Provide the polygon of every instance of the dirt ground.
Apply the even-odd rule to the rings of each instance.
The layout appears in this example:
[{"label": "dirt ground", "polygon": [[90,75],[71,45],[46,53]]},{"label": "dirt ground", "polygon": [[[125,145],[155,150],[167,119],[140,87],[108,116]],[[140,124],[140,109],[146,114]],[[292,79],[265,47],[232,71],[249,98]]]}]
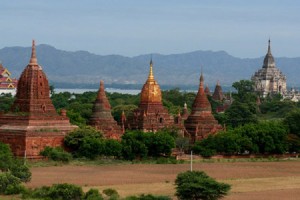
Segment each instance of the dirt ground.
[{"label": "dirt ground", "polygon": [[[74,166],[70,165],[47,167],[35,167],[31,169],[32,173],[32,181],[26,185],[30,187],[38,187],[44,185],[51,185],[55,183],[71,183],[81,185],[86,190],[93,188],[103,189],[108,188],[113,188],[117,190],[121,196],[135,195],[140,194],[148,194],[148,193],[174,196],[175,191],[174,181],[178,173],[186,171],[190,169],[190,164],[129,164],[125,165],[84,166]],[[239,199],[248,200],[253,199],[257,200],[266,199],[278,200],[291,199],[300,199],[300,161],[288,161],[284,162],[245,162],[211,163],[197,163],[193,164],[193,170],[202,170],[219,181],[225,182],[231,184],[232,188],[230,194],[224,199],[229,200],[235,200]]]}]

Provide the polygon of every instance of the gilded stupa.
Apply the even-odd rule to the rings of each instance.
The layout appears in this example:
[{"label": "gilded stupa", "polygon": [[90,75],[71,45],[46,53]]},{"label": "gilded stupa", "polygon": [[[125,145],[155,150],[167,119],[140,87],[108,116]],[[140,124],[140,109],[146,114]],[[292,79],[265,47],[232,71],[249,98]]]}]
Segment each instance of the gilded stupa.
[{"label": "gilded stupa", "polygon": [[106,95],[104,88],[104,82],[100,80],[100,87],[92,110],[92,114],[90,119],[89,120],[88,124],[94,127],[98,130],[102,132],[106,138],[115,139],[119,140],[120,139],[123,132],[121,128],[114,119],[111,113],[111,107]]},{"label": "gilded stupa", "polygon": [[200,80],[200,84],[197,95],[193,103],[191,112],[186,121],[185,122],[185,128],[188,133],[189,133],[192,144],[196,141],[201,140],[207,137],[211,134],[214,134],[219,131],[222,130],[222,126],[218,124],[217,119],[216,121],[213,115],[212,116],[212,111],[210,102],[209,102],[204,90],[204,80],[202,72],[201,73]]},{"label": "gilded stupa", "polygon": [[24,70],[19,78],[17,90],[16,99],[11,108],[11,112],[0,114],[0,141],[4,143],[9,144],[15,156],[31,158],[40,158],[40,152],[47,146],[52,147],[63,146],[63,141],[68,132],[78,127],[77,126],[71,125],[67,116],[66,115],[66,110],[62,110],[60,116],[56,111],[50,98],[48,80],[41,66],[38,64],[36,54],[35,43],[33,39],[32,46],[32,54],[29,63]]},{"label": "gilded stupa", "polygon": [[159,85],[155,79],[153,73],[153,63],[151,58],[150,65],[150,69],[148,77],[142,89],[140,96],[140,101],[139,105],[137,109],[133,111],[132,115],[128,117],[128,121],[127,128],[132,129],[136,129],[141,130],[147,132],[152,131],[154,132],[158,130],[163,128],[172,126],[174,124],[174,120],[172,116],[170,116],[166,108],[163,107],[162,100],[162,94]]}]

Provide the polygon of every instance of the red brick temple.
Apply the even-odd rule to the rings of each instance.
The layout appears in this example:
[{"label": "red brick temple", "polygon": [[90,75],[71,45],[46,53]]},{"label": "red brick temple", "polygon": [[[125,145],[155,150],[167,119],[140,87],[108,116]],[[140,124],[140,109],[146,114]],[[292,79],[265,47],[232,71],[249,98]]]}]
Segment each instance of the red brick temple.
[{"label": "red brick temple", "polygon": [[123,133],[123,132],[120,126],[118,126],[111,113],[111,107],[104,90],[104,82],[100,80],[100,87],[92,110],[93,112],[88,124],[94,127],[98,130],[102,132],[106,138],[116,139],[120,139]]},{"label": "red brick temple", "polygon": [[151,59],[150,64],[150,70],[148,78],[143,87],[141,92],[140,103],[137,109],[133,111],[132,116],[129,116],[127,122],[128,120],[127,128],[132,129],[136,129],[141,130],[145,132],[151,132],[149,131],[155,132],[160,129],[167,127],[170,127],[174,125],[174,118],[169,114],[167,109],[163,107],[162,100],[162,96],[159,84],[158,84],[154,78],[153,71],[153,63]]},{"label": "red brick temple", "polygon": [[211,96],[211,93],[209,88],[208,85],[206,85],[205,90],[204,90],[206,95]]},{"label": "red brick temple", "polygon": [[214,134],[219,131],[222,130],[222,126],[218,124],[217,119],[216,121],[213,115],[212,116],[212,111],[210,103],[204,90],[204,80],[203,75],[201,72],[200,80],[200,84],[198,92],[196,97],[193,103],[191,112],[186,121],[185,122],[185,127],[191,138],[191,142],[193,143],[196,141],[201,140],[207,137],[211,134]]},{"label": "red brick temple", "polygon": [[19,78],[17,90],[16,99],[9,113],[1,113],[0,118],[0,141],[4,143],[9,144],[15,156],[31,158],[37,158],[42,157],[38,154],[47,146],[54,147],[63,146],[63,140],[66,134],[78,126],[71,125],[64,109],[62,110],[60,115],[56,112],[49,95],[49,87],[48,80],[40,65],[37,62],[35,43],[33,40],[32,47],[32,54],[29,63],[24,70]]},{"label": "red brick temple", "polygon": [[221,101],[225,98],[224,97],[222,90],[222,87],[220,85],[219,81],[218,81],[215,88],[214,92],[212,96],[213,99],[217,101]]}]

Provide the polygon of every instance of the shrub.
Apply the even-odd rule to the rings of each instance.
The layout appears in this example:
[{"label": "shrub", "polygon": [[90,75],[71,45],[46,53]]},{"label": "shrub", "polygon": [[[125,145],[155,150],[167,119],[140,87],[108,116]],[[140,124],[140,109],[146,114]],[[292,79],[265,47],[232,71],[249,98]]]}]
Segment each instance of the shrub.
[{"label": "shrub", "polygon": [[13,176],[17,177],[18,178],[23,182],[29,182],[31,179],[31,173],[28,166],[24,165],[23,160],[19,160],[15,159],[10,168],[10,170]]},{"label": "shrub", "polygon": [[103,193],[109,197],[110,197],[111,200],[114,199],[118,199],[119,198],[119,194],[118,193],[115,189],[109,188],[107,189],[105,189],[104,188]]},{"label": "shrub", "polygon": [[0,143],[0,170],[3,171],[7,171],[11,165],[13,161],[13,155],[9,146],[10,145],[5,144],[1,142]]},{"label": "shrub", "polygon": [[[10,192],[15,191],[17,191],[17,187],[19,187],[21,183],[21,180],[18,178],[14,176],[9,172],[4,172],[6,173],[0,173],[0,194],[12,193]],[[13,192],[13,194],[17,194],[15,193]]]},{"label": "shrub", "polygon": [[57,161],[68,162],[72,159],[72,155],[69,153],[65,151],[60,147],[53,148],[46,146],[43,151],[40,152],[40,155],[47,157],[52,160]]},{"label": "shrub", "polygon": [[84,194],[81,187],[71,184],[63,183],[65,184],[55,184],[51,187],[50,187],[48,196],[52,199],[55,200],[81,200],[84,195]]},{"label": "shrub", "polygon": [[102,196],[97,189],[91,189],[87,192],[86,193],[84,197],[84,200],[103,200],[103,197]]},{"label": "shrub", "polygon": [[178,174],[176,180],[175,179],[176,189],[176,196],[181,200],[216,200],[221,198],[226,195],[230,189],[230,185],[224,183],[220,183],[218,182],[214,179],[205,174],[205,172],[199,171],[189,171]]}]

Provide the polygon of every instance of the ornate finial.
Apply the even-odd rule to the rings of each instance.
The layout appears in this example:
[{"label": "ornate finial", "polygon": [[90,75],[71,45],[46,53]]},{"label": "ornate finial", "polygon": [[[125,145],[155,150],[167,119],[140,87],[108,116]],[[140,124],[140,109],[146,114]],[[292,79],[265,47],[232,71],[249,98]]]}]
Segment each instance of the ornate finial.
[{"label": "ornate finial", "polygon": [[32,51],[31,58],[29,64],[32,65],[37,65],[36,49],[35,46],[35,40],[33,40],[32,43]]},{"label": "ornate finial", "polygon": [[220,86],[220,82],[221,81],[217,80],[217,86]]},{"label": "ornate finial", "polygon": [[268,44],[268,54],[271,54],[271,43],[270,45],[271,42],[269,37]]},{"label": "ornate finial", "polygon": [[100,80],[100,88],[104,88],[104,81],[102,80]]},{"label": "ornate finial", "polygon": [[184,105],[184,109],[187,109],[187,103],[185,101]]},{"label": "ornate finial", "polygon": [[204,80],[202,68],[202,65],[201,68],[201,70],[200,83],[202,82],[203,84]]},{"label": "ornate finial", "polygon": [[152,57],[151,55],[150,65],[150,69],[148,79],[153,80],[154,79],[153,70],[153,66]]}]

